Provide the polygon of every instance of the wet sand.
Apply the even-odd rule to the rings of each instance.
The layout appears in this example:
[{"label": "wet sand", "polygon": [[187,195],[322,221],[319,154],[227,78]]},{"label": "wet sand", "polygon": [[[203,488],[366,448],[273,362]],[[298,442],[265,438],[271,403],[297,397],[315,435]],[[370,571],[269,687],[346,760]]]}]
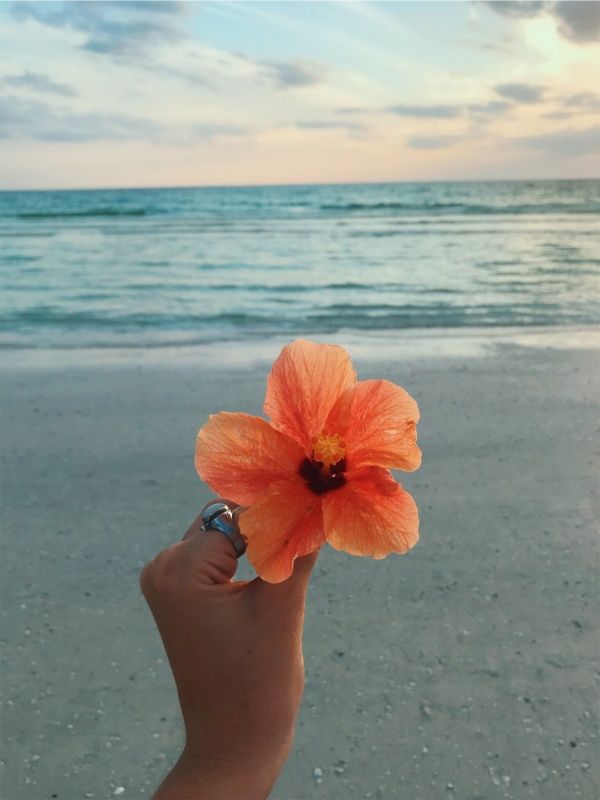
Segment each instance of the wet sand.
[{"label": "wet sand", "polygon": [[[376,562],[323,550],[310,588],[305,637],[307,685],[294,751],[274,791],[273,798],[398,798],[402,800],[521,798],[594,800],[598,795],[598,563],[598,353],[590,349],[533,348],[504,342],[485,350],[485,355],[403,360],[356,359],[360,377],[386,377],[402,384],[417,398],[423,414],[419,428],[424,457],[422,470],[402,478],[422,509],[421,542],[410,555]],[[2,800],[148,797],[178,752],[182,738],[176,696],[159,638],[137,587],[139,567],[162,547],[179,538],[209,496],[192,469],[194,435],[209,413],[222,409],[260,412],[267,367],[213,369],[198,361],[134,363],[123,360],[118,364],[5,367],[2,376],[2,767]]]}]

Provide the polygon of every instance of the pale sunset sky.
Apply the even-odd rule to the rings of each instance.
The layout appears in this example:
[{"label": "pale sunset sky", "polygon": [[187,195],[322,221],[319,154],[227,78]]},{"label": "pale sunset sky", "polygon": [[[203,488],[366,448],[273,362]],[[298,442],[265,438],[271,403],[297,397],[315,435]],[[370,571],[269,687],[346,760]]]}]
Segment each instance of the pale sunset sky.
[{"label": "pale sunset sky", "polygon": [[600,2],[262,2],[0,2],[0,189],[268,184],[459,179],[600,177]]}]

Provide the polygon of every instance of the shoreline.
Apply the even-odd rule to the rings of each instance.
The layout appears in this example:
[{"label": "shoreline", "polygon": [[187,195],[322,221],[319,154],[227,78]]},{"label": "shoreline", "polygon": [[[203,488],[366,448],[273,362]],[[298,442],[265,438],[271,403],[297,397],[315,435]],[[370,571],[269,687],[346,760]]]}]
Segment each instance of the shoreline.
[{"label": "shoreline", "polygon": [[1,370],[117,366],[151,366],[180,367],[202,363],[206,368],[249,369],[271,363],[285,344],[296,338],[306,338],[344,346],[356,362],[374,361],[378,362],[398,358],[409,361],[455,358],[480,358],[501,347],[508,346],[543,349],[600,351],[600,326],[584,326],[464,328],[432,328],[369,332],[344,331],[333,334],[307,334],[303,336],[269,337],[253,340],[232,340],[185,344],[108,347],[0,348]]}]

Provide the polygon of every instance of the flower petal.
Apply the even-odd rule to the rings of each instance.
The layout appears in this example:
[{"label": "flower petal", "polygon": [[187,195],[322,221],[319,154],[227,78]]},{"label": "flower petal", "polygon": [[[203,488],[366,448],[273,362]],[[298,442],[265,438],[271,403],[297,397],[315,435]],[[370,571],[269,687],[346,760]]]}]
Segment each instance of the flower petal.
[{"label": "flower petal", "polygon": [[421,464],[421,452],[416,443],[416,425],[420,416],[417,403],[404,389],[386,380],[367,380],[358,382],[354,390],[350,412],[350,425],[345,435],[346,455],[349,466],[354,469],[367,465],[374,465],[387,468],[398,468],[408,471],[416,470]]},{"label": "flower petal", "polygon": [[392,552],[404,553],[415,545],[419,536],[418,531],[419,523],[418,510],[413,498],[392,477],[388,471],[377,467],[367,467],[346,473],[347,482],[345,486],[327,493],[323,499],[323,516],[326,541],[335,548],[355,555],[382,558]]},{"label": "flower petal", "polygon": [[268,377],[264,411],[270,417],[275,428],[289,435],[303,446],[308,455],[311,451],[311,439],[319,435],[323,430],[329,415],[339,398],[356,384],[356,375],[347,352],[339,346],[322,344],[304,340],[297,340],[283,348]]},{"label": "flower petal", "polygon": [[262,496],[272,482],[296,474],[305,454],[299,445],[287,436],[277,431],[263,419],[242,413],[221,412],[210,416],[209,420],[199,431],[196,442],[195,467],[200,477],[219,495],[230,498],[241,505],[249,505]]},{"label": "flower petal", "polygon": [[240,530],[247,539],[247,557],[261,578],[272,583],[283,581],[291,575],[295,558],[305,555],[319,548],[325,542],[320,498],[310,491],[301,479],[274,482],[262,498],[241,514],[239,520]]}]

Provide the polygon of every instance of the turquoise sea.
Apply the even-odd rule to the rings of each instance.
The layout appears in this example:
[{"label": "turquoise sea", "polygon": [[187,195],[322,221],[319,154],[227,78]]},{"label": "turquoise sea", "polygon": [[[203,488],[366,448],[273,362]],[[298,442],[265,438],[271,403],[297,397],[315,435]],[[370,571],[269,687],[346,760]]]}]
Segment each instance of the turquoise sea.
[{"label": "turquoise sea", "polygon": [[571,181],[377,184],[273,187],[14,192],[0,192],[0,336],[4,348],[148,347],[259,339],[270,336],[322,335],[430,328],[564,326],[596,324],[600,321],[599,287],[600,181]]}]

